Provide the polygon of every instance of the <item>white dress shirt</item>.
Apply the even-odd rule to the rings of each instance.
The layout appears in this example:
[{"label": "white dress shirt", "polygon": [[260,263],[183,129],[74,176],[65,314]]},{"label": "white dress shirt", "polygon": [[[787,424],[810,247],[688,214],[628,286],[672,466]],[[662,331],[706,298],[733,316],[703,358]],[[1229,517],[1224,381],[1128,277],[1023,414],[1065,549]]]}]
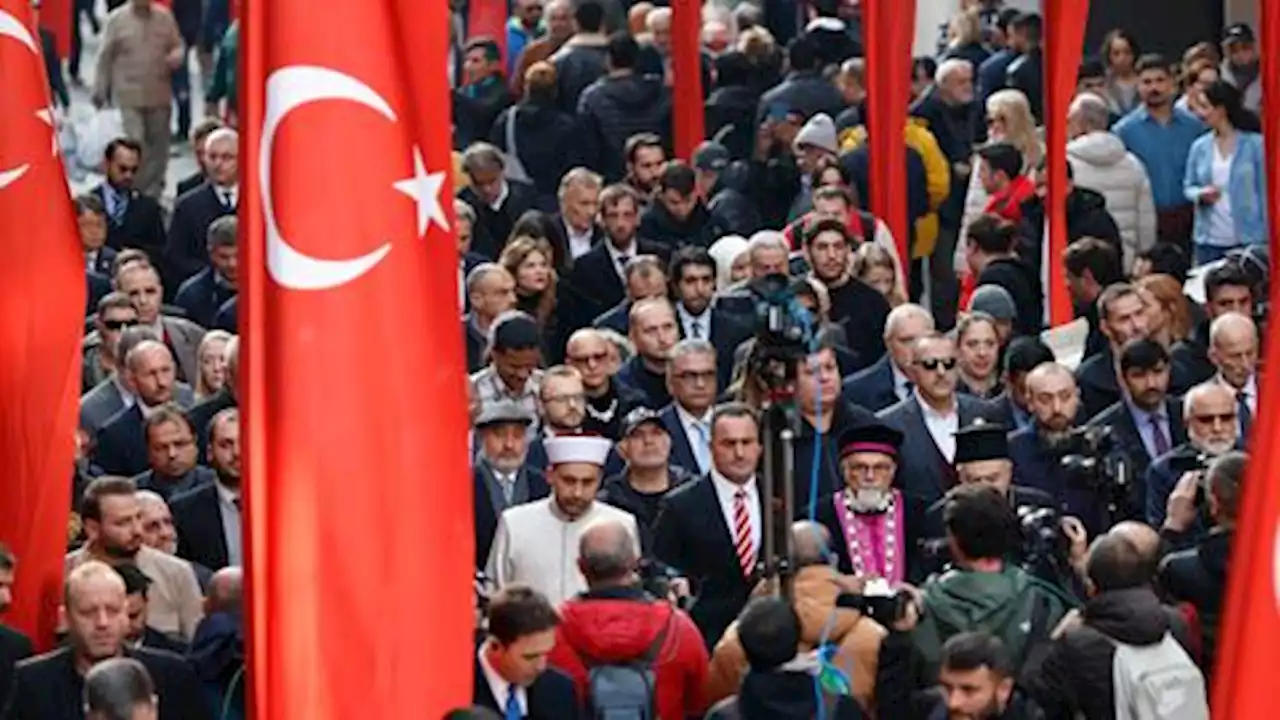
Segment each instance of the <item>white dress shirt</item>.
[{"label": "white dress shirt", "polygon": [[948,463],[953,463],[956,450],[956,439],[954,434],[959,430],[958,403],[948,412],[941,414],[917,396],[917,400],[920,406],[924,422],[936,446]]},{"label": "white dress shirt", "polygon": [[[477,654],[478,661],[483,675],[488,685],[501,715],[506,705],[513,684],[504,679],[490,664],[485,656],[485,648],[488,644],[483,642]],[[514,685],[516,697],[522,716],[528,716],[528,702],[526,689],[519,685]]]},{"label": "white dress shirt", "polygon": [[239,502],[241,495],[239,491],[229,489],[219,482],[215,482],[218,499],[223,532],[228,552],[228,564],[234,566],[243,566],[242,539],[242,520]]},{"label": "white dress shirt", "polygon": [[[625,263],[637,256],[638,250],[637,244],[633,238],[629,246],[624,250],[619,250],[610,242],[606,241],[605,245],[615,269],[625,285],[626,280],[625,269]],[[621,260],[624,256],[626,260]]]},{"label": "white dress shirt", "polygon": [[899,400],[905,400],[911,396],[913,384],[911,380],[890,360],[890,365],[892,373],[894,393]]},{"label": "white dress shirt", "polygon": [[757,482],[755,476],[741,486],[730,481],[713,468],[710,475],[730,537],[730,544],[733,544],[734,529],[736,525],[734,509],[736,493],[740,490],[746,490],[746,501],[751,527],[751,539],[753,550],[758,559],[762,544],[762,521]]},{"label": "white dress shirt", "polygon": [[125,387],[121,381],[118,373],[112,373],[111,379],[117,390],[121,398],[124,410],[130,408],[137,402],[137,397],[129,390]]},{"label": "white dress shirt", "polygon": [[673,403],[679,420],[682,426],[699,467],[696,469],[700,474],[708,472],[711,468],[711,461],[709,444],[710,440],[710,424],[712,412],[709,408],[701,418],[694,417],[678,403]]},{"label": "white dress shirt", "polygon": [[[684,331],[684,338],[695,338],[710,341],[711,329],[711,312],[709,304],[701,315],[692,315],[682,303],[677,303],[676,308],[680,323]],[[697,332],[693,331],[696,325]]]},{"label": "white dress shirt", "polygon": [[566,222],[564,224],[570,257],[575,260],[590,251],[593,244],[594,228],[589,226],[585,232],[579,232]]},{"label": "white dress shirt", "polygon": [[222,203],[225,207],[234,208],[238,207],[238,185],[226,186],[222,186],[214,185],[213,187],[220,203]]},{"label": "white dress shirt", "polygon": [[499,193],[493,202],[489,203],[489,208],[495,212],[500,210],[507,199],[509,195],[509,185],[504,179]]}]

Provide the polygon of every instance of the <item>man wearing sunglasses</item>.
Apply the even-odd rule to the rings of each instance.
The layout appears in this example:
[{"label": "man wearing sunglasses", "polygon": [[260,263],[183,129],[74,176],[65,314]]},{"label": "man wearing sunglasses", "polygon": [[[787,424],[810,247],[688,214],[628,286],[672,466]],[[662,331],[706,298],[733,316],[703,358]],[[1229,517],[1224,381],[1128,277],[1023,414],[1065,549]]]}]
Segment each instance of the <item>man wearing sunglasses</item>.
[{"label": "man wearing sunglasses", "polygon": [[124,329],[138,324],[137,312],[126,294],[118,292],[111,292],[98,301],[93,324],[96,333],[87,337],[83,345],[83,358],[81,392],[88,392],[119,369],[119,360],[114,353],[121,333]]},{"label": "man wearing sunglasses", "polygon": [[953,339],[935,332],[920,337],[912,348],[912,364],[906,370],[915,387],[913,394],[877,415],[904,435],[895,485],[929,504],[933,503],[958,482],[954,466],[957,431],[980,418],[990,419],[993,410],[981,399],[957,393],[957,348]]},{"label": "man wearing sunglasses", "polygon": [[[1237,449],[1239,437],[1238,428],[1238,402],[1232,390],[1223,383],[1211,381],[1192,388],[1184,397],[1183,409],[1188,441],[1153,461],[1145,476],[1147,522],[1157,529],[1165,525],[1170,495],[1180,482],[1193,482],[1187,476],[1194,476],[1198,483],[1202,478],[1205,468],[1212,459]],[[1193,543],[1208,527],[1202,517],[1183,532],[1177,534],[1175,545],[1184,546]],[[1197,465],[1199,469],[1186,470]]]}]

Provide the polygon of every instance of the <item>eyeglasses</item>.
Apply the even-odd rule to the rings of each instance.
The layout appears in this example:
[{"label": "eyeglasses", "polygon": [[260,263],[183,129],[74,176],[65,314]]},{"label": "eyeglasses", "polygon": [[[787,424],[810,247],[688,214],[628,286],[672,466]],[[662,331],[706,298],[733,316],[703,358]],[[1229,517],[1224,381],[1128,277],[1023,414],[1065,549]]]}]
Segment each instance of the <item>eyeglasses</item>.
[{"label": "eyeglasses", "polygon": [[1193,415],[1192,419],[1199,423],[1208,425],[1216,421],[1225,424],[1234,424],[1237,420],[1237,413],[1223,413],[1221,414],[1201,414]]},{"label": "eyeglasses", "polygon": [[559,395],[543,398],[543,402],[547,404],[558,403],[563,403],[572,405],[585,403],[585,394],[580,393],[576,394]]},{"label": "eyeglasses", "polygon": [[696,383],[700,381],[705,382],[714,382],[717,376],[716,370],[709,370],[707,371],[685,371],[676,373],[674,376],[678,381],[685,382]]},{"label": "eyeglasses", "polygon": [[953,357],[951,358],[931,358],[918,361],[916,364],[929,371],[936,371],[940,368],[945,371],[951,371],[957,366],[957,359]]},{"label": "eyeglasses", "polygon": [[118,331],[125,328],[137,326],[140,323],[136,320],[104,320],[103,325],[107,330]]},{"label": "eyeglasses", "polygon": [[847,474],[859,476],[865,476],[869,475],[882,476],[890,474],[895,471],[895,467],[893,463],[884,462],[882,463],[858,463],[846,464],[844,467]]},{"label": "eyeglasses", "polygon": [[602,363],[606,361],[609,353],[605,352],[593,354],[573,356],[569,356],[568,360],[572,363],[590,364],[595,363]]}]

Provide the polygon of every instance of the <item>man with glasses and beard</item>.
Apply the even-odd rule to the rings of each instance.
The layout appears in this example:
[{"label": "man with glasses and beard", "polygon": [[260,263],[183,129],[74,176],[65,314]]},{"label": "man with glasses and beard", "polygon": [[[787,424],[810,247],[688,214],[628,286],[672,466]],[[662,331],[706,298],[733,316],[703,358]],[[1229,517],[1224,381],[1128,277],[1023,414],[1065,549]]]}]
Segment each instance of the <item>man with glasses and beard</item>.
[{"label": "man with glasses and beard", "polygon": [[[1183,418],[1187,432],[1187,442],[1154,460],[1145,475],[1146,499],[1146,521],[1154,527],[1159,528],[1165,524],[1169,496],[1180,481],[1190,475],[1200,478],[1210,460],[1237,449],[1239,439],[1238,428],[1238,405],[1234,393],[1223,383],[1211,381],[1197,386],[1188,391],[1183,401]],[[1188,536],[1179,540],[1194,541],[1207,527],[1202,518],[1186,531]]]},{"label": "man with glasses and beard", "polygon": [[586,397],[585,416],[582,422],[582,429],[586,432],[617,440],[622,437],[622,419],[634,408],[643,404],[644,398],[639,392],[615,380],[610,373],[610,342],[598,329],[586,328],[574,332],[570,337],[566,346],[566,363],[579,371]]},{"label": "man with glasses and beard", "polygon": [[87,562],[97,560],[113,566],[125,563],[134,564],[151,580],[147,624],[164,634],[189,640],[203,614],[201,593],[192,566],[187,562],[144,544],[140,506],[135,485],[128,478],[105,476],[94,480],[85,491],[81,511],[86,543],[66,556],[65,567],[69,573]]}]

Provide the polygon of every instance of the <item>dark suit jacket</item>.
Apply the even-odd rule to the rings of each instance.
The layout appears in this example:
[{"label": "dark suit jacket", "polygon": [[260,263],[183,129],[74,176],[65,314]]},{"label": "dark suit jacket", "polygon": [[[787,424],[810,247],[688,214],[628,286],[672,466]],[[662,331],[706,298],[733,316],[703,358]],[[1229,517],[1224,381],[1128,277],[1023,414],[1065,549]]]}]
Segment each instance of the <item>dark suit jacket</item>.
[{"label": "dark suit jacket", "polygon": [[220,308],[237,294],[237,290],[219,282],[212,266],[207,266],[184,281],[179,288],[174,303],[185,311],[187,318],[204,327],[211,327]]},{"label": "dark suit jacket", "polygon": [[485,366],[485,352],[488,341],[487,336],[479,331],[469,315],[463,317],[461,322],[466,352],[467,370],[468,374],[477,372]]},{"label": "dark suit jacket", "polygon": [[[1161,528],[1166,518],[1168,498],[1176,486],[1182,474],[1174,467],[1178,462],[1193,460],[1199,453],[1189,442],[1175,447],[1172,451],[1153,460],[1149,466],[1142,482],[1146,490],[1145,505],[1146,522],[1156,528]],[[1197,538],[1206,528],[1203,522],[1198,522],[1189,533],[1190,538]]]},{"label": "dark suit jacket", "polygon": [[[574,264],[569,248],[568,231],[562,214],[557,213],[551,216],[551,222],[547,224],[548,235],[547,239],[552,246],[557,268],[562,272],[571,270]],[[592,231],[592,246],[594,247],[605,241],[606,234],[603,228],[598,224],[593,224]]]},{"label": "dark suit jacket", "polygon": [[644,365],[642,359],[637,355],[626,362],[615,376],[616,381],[634,390],[643,397],[642,405],[654,410],[659,410],[671,403],[672,398],[665,384],[665,375],[651,373]]},{"label": "dark suit jacket", "polygon": [[[75,669],[72,650],[64,647],[19,663],[14,672],[10,703],[3,716],[7,720],[83,720],[83,679]],[[198,678],[183,659],[171,653],[152,649],[124,649],[124,655],[139,661],[145,666],[154,683],[159,702],[159,720],[211,720]]]},{"label": "dark suit jacket", "polygon": [[[582,327],[620,303],[626,298],[625,286],[606,247],[607,243],[601,243],[575,261],[567,282],[572,289],[576,301],[583,305],[576,327]],[[636,239],[636,255],[647,254],[657,255],[665,261],[670,253],[666,248],[644,239]]]},{"label": "dark suit jacket", "polygon": [[197,464],[191,471],[184,476],[175,479],[157,477],[154,470],[149,470],[132,478],[138,490],[147,490],[155,492],[163,497],[168,502],[174,498],[212,482],[216,480],[216,474],[210,468]]},{"label": "dark suit jacket", "polygon": [[[524,716],[526,720],[575,720],[580,717],[580,710],[573,681],[558,670],[548,667],[527,690],[528,714]],[[506,701],[505,697],[500,700],[494,697],[478,659],[474,659],[473,677],[473,705],[490,709],[502,715]]]},{"label": "dark suit jacket", "polygon": [[842,392],[843,399],[865,408],[873,412],[884,410],[898,403],[900,398],[895,393],[890,355],[886,354],[873,364],[847,378],[843,383]]},{"label": "dark suit jacket", "polygon": [[597,317],[591,323],[592,327],[600,329],[611,329],[624,336],[629,335],[629,315],[632,305],[631,300],[625,299],[611,309]]},{"label": "dark suit jacket", "polygon": [[95,461],[106,473],[114,475],[132,476],[145,471],[149,466],[144,426],[144,420],[140,407],[136,404],[131,407],[120,410],[106,422],[98,434]]},{"label": "dark suit jacket", "polygon": [[118,253],[116,249],[105,245],[98,250],[91,269],[109,279],[112,274],[112,266]]},{"label": "dark suit jacket", "polygon": [[86,275],[86,300],[85,313],[86,317],[93,315],[96,311],[97,303],[112,290],[111,283],[107,276],[97,272],[88,271]]},{"label": "dark suit jacket", "polygon": [[224,206],[218,197],[213,185],[206,182],[176,199],[166,249],[166,283],[176,287],[208,265],[207,231],[210,224],[221,216],[234,213],[235,209]]},{"label": "dark suit jacket", "polygon": [[155,650],[162,650],[180,656],[185,656],[188,650],[187,646],[152,628],[148,625],[144,630],[143,636],[141,642],[142,647]]},{"label": "dark suit jacket", "polygon": [[[745,326],[735,318],[733,314],[719,309],[713,305],[710,310],[710,338],[702,338],[709,340],[716,350],[717,366],[717,390],[724,391],[730,383],[734,366],[735,352],[740,345],[754,334],[754,327]],[[687,339],[684,325],[677,313],[677,325],[682,339]]]},{"label": "dark suit jacket", "polygon": [[677,410],[674,403],[663,408],[660,412],[660,418],[671,439],[671,449],[669,457],[669,464],[686,469],[696,474],[701,474],[702,471],[697,461],[688,437],[679,418]]},{"label": "dark suit jacket", "polygon": [[20,661],[32,655],[34,651],[32,644],[25,635],[0,623],[0,709],[4,708],[10,689],[14,666]]},{"label": "dark suit jacket", "polygon": [[206,178],[203,171],[198,171],[177,182],[175,197],[180,197],[188,192],[197,188],[206,182]]},{"label": "dark suit jacket", "polygon": [[1076,369],[1076,378],[1079,389],[1082,414],[1087,418],[1092,418],[1115,403],[1120,401],[1121,393],[1114,366],[1114,355],[1108,350],[1088,358]]},{"label": "dark suit jacket", "polygon": [[502,206],[496,212],[480,198],[470,186],[458,193],[458,198],[472,206],[477,218],[473,232],[472,251],[491,259],[496,260],[507,242],[513,226],[520,216],[529,210],[537,208],[537,191],[530,183],[508,180],[508,195]]},{"label": "dark suit jacket", "polygon": [[213,417],[224,409],[237,407],[238,403],[228,389],[224,388],[193,407],[187,411],[187,417],[192,423],[195,429],[199,451],[199,462],[207,464],[207,452],[208,426]]},{"label": "dark suit jacket", "polygon": [[[1116,450],[1122,451],[1129,462],[1129,471],[1134,490],[1131,499],[1132,518],[1139,519],[1144,517],[1143,511],[1145,496],[1142,485],[1147,469],[1155,458],[1148,453],[1140,432],[1126,403],[1122,400],[1092,418],[1088,424],[1092,426],[1109,426],[1113,428],[1113,438]],[[1183,421],[1181,403],[1176,399],[1170,398],[1165,401],[1164,412],[1169,428],[1169,445],[1171,449],[1186,442],[1187,436]]]},{"label": "dark suit jacket", "polygon": [[220,307],[215,315],[210,329],[219,329],[234,333],[237,333],[237,299],[238,295],[234,295]]},{"label": "dark suit jacket", "polygon": [[730,529],[727,525],[711,477],[704,475],[669,492],[663,501],[655,524],[653,554],[660,560],[676,569],[696,584],[696,595],[689,612],[709,648],[714,646],[745,605],[754,582],[741,573]]},{"label": "dark suit jacket", "polygon": [[[122,221],[118,224],[109,218],[107,245],[117,250],[133,247],[144,250],[156,267],[163,267],[163,255],[166,241],[162,210],[155,200],[132,189],[129,194],[128,205]],[[104,185],[100,184],[91,191],[103,201],[105,207],[107,202]]]},{"label": "dark suit jacket", "polygon": [[216,484],[210,483],[170,499],[170,507],[178,537],[177,556],[202,565],[216,572],[229,564],[228,549],[222,523],[222,516]]},{"label": "dark suit jacket", "polygon": [[[491,471],[487,463],[481,459],[476,459],[473,463],[474,467],[473,474],[473,510],[475,541],[475,568],[482,569],[486,566],[499,519],[494,511],[489,482]],[[539,500],[548,496],[551,492],[542,471],[527,464],[520,471],[527,481],[529,493],[529,501]]]},{"label": "dark suit jacket", "polygon": [[[925,424],[923,413],[917,398],[912,396],[877,414],[878,418],[902,432],[904,437],[895,483],[907,493],[921,499],[930,504],[936,501],[957,482],[954,468],[939,451]],[[992,411],[983,400],[960,394],[957,398],[960,428],[966,427],[978,418],[988,418]]]}]

